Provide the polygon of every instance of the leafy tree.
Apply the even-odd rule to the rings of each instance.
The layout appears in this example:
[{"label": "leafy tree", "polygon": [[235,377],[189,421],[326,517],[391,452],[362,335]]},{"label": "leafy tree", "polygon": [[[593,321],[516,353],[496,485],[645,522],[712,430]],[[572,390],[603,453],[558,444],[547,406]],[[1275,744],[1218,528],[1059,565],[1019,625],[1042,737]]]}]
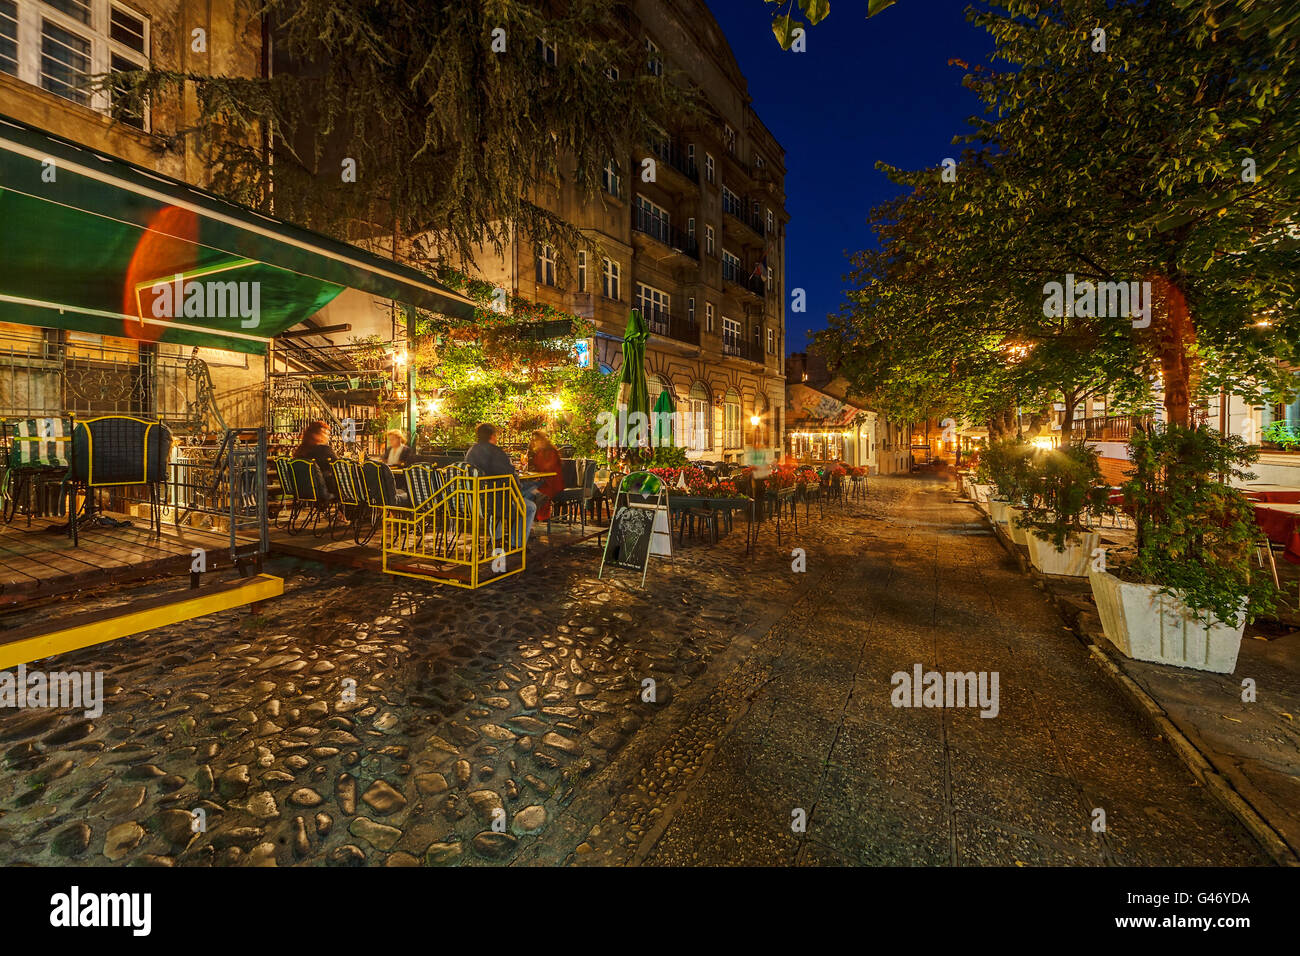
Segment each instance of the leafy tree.
[{"label": "leafy tree", "polygon": [[[676,75],[647,71],[642,41],[626,27],[615,0],[570,0],[562,5],[516,0],[452,3],[407,3],[396,0],[251,0],[248,13],[270,24],[278,68],[273,78],[152,70],[117,75],[111,82],[130,87],[135,97],[180,90],[198,103],[198,121],[182,134],[196,136],[206,155],[214,189],[247,205],[352,241],[372,243],[419,266],[451,252],[470,262],[483,247],[500,251],[519,231],[532,239],[569,249],[579,238],[575,229],[546,207],[549,186],[568,178],[593,202],[607,161],[632,155],[656,126],[669,127],[693,107],[694,97]],[[344,164],[355,165],[355,182],[344,181]],[[553,44],[555,60],[542,54],[542,43]]]},{"label": "leafy tree", "polygon": [[[796,31],[803,28],[803,23],[794,12],[794,0],[764,0],[780,12],[773,14],[773,31],[782,49],[789,50],[796,37]],[[830,13],[830,0],[798,0],[798,8],[813,26],[819,23]],[[866,0],[867,15],[868,19],[894,4],[897,0]]]}]

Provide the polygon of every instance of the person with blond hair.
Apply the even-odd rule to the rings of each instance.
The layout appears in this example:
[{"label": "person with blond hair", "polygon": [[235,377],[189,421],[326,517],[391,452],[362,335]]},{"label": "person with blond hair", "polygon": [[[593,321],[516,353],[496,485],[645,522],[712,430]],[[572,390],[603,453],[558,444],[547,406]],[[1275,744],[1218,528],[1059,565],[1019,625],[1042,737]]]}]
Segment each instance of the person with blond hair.
[{"label": "person with blond hair", "polygon": [[414,462],[415,456],[414,449],[407,444],[405,434],[397,429],[390,429],[385,433],[386,447],[384,458],[385,463],[394,468],[405,468]]}]

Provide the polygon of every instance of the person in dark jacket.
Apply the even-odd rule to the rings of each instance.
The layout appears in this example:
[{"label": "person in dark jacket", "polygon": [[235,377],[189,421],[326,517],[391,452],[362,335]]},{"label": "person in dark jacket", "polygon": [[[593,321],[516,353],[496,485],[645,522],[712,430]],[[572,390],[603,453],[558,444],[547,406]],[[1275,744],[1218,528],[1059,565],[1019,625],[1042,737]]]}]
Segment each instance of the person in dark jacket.
[{"label": "person in dark jacket", "polygon": [[387,445],[384,457],[384,462],[393,468],[405,468],[414,462],[415,452],[413,448],[406,443],[406,436],[400,430],[392,429],[386,432]]},{"label": "person in dark jacket", "polygon": [[334,499],[338,499],[338,489],[331,462],[336,460],[337,456],[329,445],[330,429],[326,422],[317,420],[310,423],[304,428],[298,448],[293,452],[293,458],[314,461],[320,469],[328,492]]},{"label": "person in dark jacket", "polygon": [[[467,451],[463,460],[481,476],[513,476],[517,479],[518,473],[509,457],[497,444],[497,427],[489,423],[480,423],[476,429],[476,442]],[[534,482],[521,482],[520,486],[526,508],[526,520],[524,538],[525,547],[537,510],[537,504],[533,497],[536,486]],[[511,542],[517,546],[518,542]]]}]

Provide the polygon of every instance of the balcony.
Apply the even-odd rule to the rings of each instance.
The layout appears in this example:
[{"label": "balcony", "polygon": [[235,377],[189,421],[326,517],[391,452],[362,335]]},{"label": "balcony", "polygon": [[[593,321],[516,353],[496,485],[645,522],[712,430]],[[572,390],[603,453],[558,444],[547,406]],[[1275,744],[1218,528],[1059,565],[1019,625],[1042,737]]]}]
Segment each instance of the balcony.
[{"label": "balcony", "polygon": [[737,267],[725,259],[722,263],[722,275],[724,280],[739,286],[746,291],[761,298],[765,298],[767,290],[765,281],[760,277],[754,274],[754,270],[751,266],[748,270],[743,266]]},{"label": "balcony", "polygon": [[1081,425],[1086,440],[1103,441],[1128,441],[1135,427],[1146,428],[1152,423],[1152,415],[1124,415],[1091,417],[1075,421],[1074,428],[1077,432]]},{"label": "balcony", "polygon": [[678,173],[697,188],[699,184],[699,175],[698,164],[685,153],[677,143],[666,139],[652,140],[649,144],[650,151],[660,162]]},{"label": "balcony", "polygon": [[642,314],[651,332],[657,335],[679,342],[698,347],[700,343],[700,333],[698,325],[685,319],[672,315],[668,310],[652,306],[648,307],[642,302]]},{"label": "balcony", "polygon": [[634,231],[647,235],[677,253],[699,261],[698,241],[673,227],[666,221],[648,214],[646,210],[638,206],[634,208],[632,224]]},{"label": "balcony", "polygon": [[738,336],[730,335],[724,333],[722,341],[722,351],[724,355],[736,357],[759,364],[764,364],[765,360],[760,344],[756,342],[747,342]]}]

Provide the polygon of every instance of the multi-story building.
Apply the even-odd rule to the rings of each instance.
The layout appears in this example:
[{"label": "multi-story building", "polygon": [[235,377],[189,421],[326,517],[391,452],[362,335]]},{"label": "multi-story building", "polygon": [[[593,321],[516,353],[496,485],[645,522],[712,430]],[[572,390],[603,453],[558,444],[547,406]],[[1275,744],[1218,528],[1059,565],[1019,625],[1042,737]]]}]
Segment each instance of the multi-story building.
[{"label": "multi-story building", "polygon": [[[716,460],[774,456],[782,446],[784,414],[785,250],[784,151],[753,110],[743,74],[705,0],[636,0],[627,26],[642,35],[648,71],[664,71],[670,64],[698,88],[707,106],[705,117],[687,128],[666,131],[628,156],[611,158],[598,200],[587,200],[565,183],[540,199],[592,238],[591,248],[576,252],[576,261],[561,269],[555,249],[522,239],[508,248],[503,260],[486,256],[476,265],[483,276],[523,295],[594,319],[593,360],[615,374],[622,367],[622,341],[631,308],[640,309],[652,333],[645,354],[651,404],[667,389],[678,412],[676,441],[694,458]],[[547,45],[538,55],[563,56],[563,50]],[[642,174],[651,159],[652,178]]]}]

